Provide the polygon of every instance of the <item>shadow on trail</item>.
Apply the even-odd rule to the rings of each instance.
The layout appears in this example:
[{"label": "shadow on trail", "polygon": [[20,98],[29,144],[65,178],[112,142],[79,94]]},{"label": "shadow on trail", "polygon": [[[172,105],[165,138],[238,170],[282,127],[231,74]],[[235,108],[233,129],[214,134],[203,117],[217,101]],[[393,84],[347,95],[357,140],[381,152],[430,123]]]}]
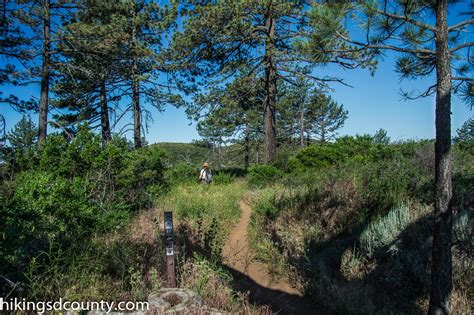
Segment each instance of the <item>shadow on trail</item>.
[{"label": "shadow on trail", "polygon": [[[274,312],[280,314],[322,314],[321,308],[318,306],[311,303],[307,298],[292,294],[287,293],[279,290],[271,289],[261,286],[246,275],[230,267],[223,265],[222,268],[229,272],[233,277],[234,280],[233,285],[234,290],[245,294],[248,293],[249,301],[253,304],[262,306],[267,305]],[[325,311],[324,314],[331,314]]]}]

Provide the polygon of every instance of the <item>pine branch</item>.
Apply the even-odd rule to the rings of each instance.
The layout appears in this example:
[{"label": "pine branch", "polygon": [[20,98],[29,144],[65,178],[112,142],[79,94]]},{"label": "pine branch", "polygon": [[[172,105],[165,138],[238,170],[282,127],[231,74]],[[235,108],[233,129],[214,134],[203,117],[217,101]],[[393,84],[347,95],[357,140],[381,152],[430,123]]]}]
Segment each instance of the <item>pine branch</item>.
[{"label": "pine branch", "polygon": [[[354,45],[361,46],[367,49],[374,49],[391,50],[399,52],[403,52],[408,53],[420,55],[434,55],[435,53],[434,51],[427,49],[414,49],[399,47],[391,45],[386,44],[382,45],[378,44],[363,43],[358,41],[352,40],[341,34],[340,32],[336,31],[336,35],[343,40],[349,43]],[[424,58],[422,56],[418,56],[420,58]],[[424,57],[425,58],[429,58],[428,57]]]},{"label": "pine branch", "polygon": [[430,25],[413,19],[406,15],[399,15],[381,10],[378,9],[374,7],[370,7],[370,10],[372,10],[377,13],[391,18],[404,21],[424,29],[427,29],[434,32],[436,31],[436,28]]},{"label": "pine branch", "polygon": [[450,79],[458,81],[465,81],[469,82],[470,81],[474,82],[474,79],[473,78],[463,77],[453,77]]},{"label": "pine branch", "polygon": [[456,51],[460,50],[464,48],[470,47],[474,47],[474,42],[469,42],[459,45],[458,46],[451,49],[450,48],[450,53],[452,53]]},{"label": "pine branch", "polygon": [[448,32],[452,31],[467,25],[474,24],[474,19],[469,19],[471,20],[467,20],[459,23],[450,27],[448,27]]}]

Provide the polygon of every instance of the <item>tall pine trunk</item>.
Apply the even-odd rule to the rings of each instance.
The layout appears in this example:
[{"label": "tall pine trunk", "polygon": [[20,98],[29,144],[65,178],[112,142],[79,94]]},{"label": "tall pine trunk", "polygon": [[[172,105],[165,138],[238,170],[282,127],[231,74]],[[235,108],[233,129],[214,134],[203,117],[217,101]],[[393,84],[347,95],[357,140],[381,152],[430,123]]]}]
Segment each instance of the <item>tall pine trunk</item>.
[{"label": "tall pine trunk", "polygon": [[220,138],[218,139],[217,150],[217,157],[218,165],[218,169],[221,169],[222,167],[222,154],[221,147],[222,139]]},{"label": "tall pine trunk", "polygon": [[300,112],[300,146],[303,147],[305,146],[304,135],[305,126],[304,125],[304,109],[303,105],[301,105]]},{"label": "tall pine trunk", "polygon": [[132,87],[133,91],[132,98],[133,105],[134,125],[134,144],[135,148],[142,148],[141,129],[141,118],[140,97],[140,93],[139,88],[140,90],[138,75],[138,66],[137,45],[136,30],[137,29],[133,28],[132,35],[132,39],[133,41],[132,45],[133,49],[132,80]]},{"label": "tall pine trunk", "polygon": [[249,133],[249,128],[248,123],[245,124],[244,145],[244,166],[246,170],[249,166],[250,154]]},{"label": "tall pine trunk", "polygon": [[50,59],[51,48],[50,33],[51,20],[50,15],[50,0],[45,0],[43,6],[43,38],[42,61],[41,79],[40,88],[39,120],[38,129],[38,139],[39,143],[43,142],[46,138],[47,134],[48,110],[49,104],[49,90],[50,72],[50,68],[51,64]]},{"label": "tall pine trunk", "polygon": [[141,115],[140,100],[139,85],[139,81],[135,78],[133,81],[133,104],[134,126],[134,144],[135,148],[141,148],[142,146],[141,131]]},{"label": "tall pine trunk", "polygon": [[265,162],[270,162],[275,159],[276,153],[276,97],[277,91],[276,87],[277,81],[277,75],[275,57],[275,45],[274,41],[275,33],[275,27],[276,19],[267,15],[265,22],[265,27],[268,33],[265,43],[265,56],[266,78],[265,82],[266,94],[264,109],[264,146]]},{"label": "tall pine trunk", "polygon": [[108,111],[107,97],[106,84],[105,80],[101,82],[100,91],[100,98],[101,116],[101,120],[102,142],[105,147],[105,144],[111,140],[111,134],[109,118]]},{"label": "tall pine trunk", "polygon": [[320,138],[321,143],[325,143],[326,141],[326,127],[324,121],[325,120],[322,120],[321,125],[321,140]]},{"label": "tall pine trunk", "polygon": [[259,145],[257,141],[256,148],[256,164],[259,164],[260,163],[259,154]]},{"label": "tall pine trunk", "polygon": [[435,211],[433,237],[432,257],[431,286],[429,309],[429,314],[448,314],[450,310],[450,301],[452,286],[452,257],[451,253],[452,221],[452,190],[451,167],[451,81],[450,55],[448,45],[447,14],[447,7],[446,0],[437,0],[436,23],[436,76],[437,80],[436,111],[435,174]]}]

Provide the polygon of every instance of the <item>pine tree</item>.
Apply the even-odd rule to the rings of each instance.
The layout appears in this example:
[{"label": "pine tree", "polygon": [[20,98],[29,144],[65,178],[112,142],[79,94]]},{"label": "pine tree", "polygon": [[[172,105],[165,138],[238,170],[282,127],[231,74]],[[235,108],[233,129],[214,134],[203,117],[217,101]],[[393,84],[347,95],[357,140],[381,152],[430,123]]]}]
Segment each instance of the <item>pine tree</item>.
[{"label": "pine tree", "polygon": [[206,140],[214,143],[218,148],[226,141],[239,142],[243,143],[244,151],[244,166],[248,168],[250,161],[250,154],[252,143],[258,144],[259,136],[264,132],[261,130],[262,120],[259,108],[261,104],[263,96],[263,83],[261,79],[254,77],[240,77],[223,87],[214,87],[207,93],[196,96],[192,105],[188,107],[188,115],[196,120],[200,120],[197,125],[199,134]]},{"label": "pine tree", "polygon": [[[21,84],[28,80],[28,76],[20,71],[15,64],[29,62],[33,57],[29,49],[31,41],[21,29],[15,18],[15,1],[9,0],[2,0],[0,11],[0,55],[4,62],[0,68],[0,86],[8,84],[13,85]],[[37,110],[37,104],[34,99],[26,100],[22,100],[14,95],[4,95],[0,90],[0,103],[6,103],[19,112],[24,113]]]},{"label": "pine tree", "polygon": [[127,39],[125,14],[127,9],[121,4],[107,0],[83,2],[75,20],[68,24],[60,35],[61,44],[57,47],[62,52],[63,59],[58,68],[58,83],[53,87],[57,99],[54,103],[55,107],[61,109],[67,109],[67,113],[54,116],[55,120],[60,124],[68,128],[74,128],[79,123],[86,121],[91,129],[100,127],[103,144],[111,140],[111,127],[109,113],[113,110],[110,105],[111,101],[117,104],[121,100],[125,93],[119,92],[121,88],[126,87],[127,83],[122,70],[126,53],[123,48],[123,41]]},{"label": "pine tree", "polygon": [[142,120],[150,118],[150,113],[140,105],[140,99],[144,98],[161,111],[166,104],[178,104],[180,100],[173,86],[161,78],[161,74],[170,72],[165,64],[166,60],[161,52],[163,36],[172,25],[175,15],[173,7],[160,6],[154,2],[135,1],[129,0],[118,3],[111,0],[85,1],[79,13],[76,20],[69,24],[62,36],[64,42],[60,48],[66,60],[61,66],[61,79],[55,90],[59,99],[55,106],[68,109],[68,113],[56,117],[61,124],[74,125],[87,119],[91,128],[101,127],[103,142],[110,141],[112,128],[108,113],[121,111],[117,106],[121,100],[130,98],[132,103],[115,116],[114,126],[129,110],[133,113],[133,127],[135,146],[140,148],[143,144],[143,137],[141,133],[143,127]]},{"label": "pine tree", "polygon": [[[423,92],[416,95],[404,92],[404,96],[410,99],[429,96],[436,94],[435,185],[435,217],[433,237],[432,280],[429,309],[429,314],[446,314],[450,312],[450,301],[452,286],[452,190],[451,167],[451,92],[465,92],[464,96],[472,104],[472,89],[473,79],[469,76],[472,66],[469,50],[474,44],[469,38],[473,24],[474,6],[472,1],[455,1],[439,0],[433,1],[411,0],[395,1],[380,0],[376,1],[338,2],[329,2],[323,5],[315,4],[311,13],[313,29],[307,46],[302,45],[308,54],[319,60],[327,58],[345,58],[346,54],[359,53],[368,60],[380,56],[383,51],[390,50],[401,54],[396,65],[396,70],[402,78],[414,79],[435,75],[435,82]],[[355,19],[354,24],[362,27],[364,33],[353,37],[346,28],[346,18]],[[461,13],[455,23],[448,24],[448,5],[459,6]],[[327,34],[333,34],[332,38],[328,39]],[[349,67],[357,64],[349,63]]]},{"label": "pine tree", "polygon": [[458,129],[457,130],[457,135],[454,139],[454,142],[459,144],[461,148],[474,148],[474,119],[470,118]]},{"label": "pine tree", "polygon": [[[175,34],[173,44],[175,54],[184,72],[188,73],[193,78],[198,75],[209,77],[215,76],[219,79],[225,80],[235,76],[245,77],[255,74],[264,78],[265,86],[265,97],[261,106],[264,118],[264,137],[265,159],[268,163],[275,158],[276,151],[276,121],[277,83],[281,79],[295,84],[303,78],[315,80],[321,84],[338,80],[330,77],[318,78],[309,74],[314,64],[314,60],[309,61],[302,58],[294,48],[298,40],[307,30],[308,22],[305,7],[305,1],[233,0],[223,1],[201,1],[184,6],[183,11],[185,15],[183,31]],[[196,82],[200,84],[205,83],[206,79]]]},{"label": "pine tree", "polygon": [[320,142],[324,143],[330,140],[335,139],[337,132],[343,125],[348,116],[348,112],[344,109],[342,104],[340,105],[329,96],[316,89],[311,96],[309,102],[309,127],[312,133]]},{"label": "pine tree", "polygon": [[381,128],[379,129],[378,129],[373,137],[373,142],[377,144],[389,144],[390,142],[390,138],[387,134],[387,130]]},{"label": "pine tree", "polygon": [[[20,29],[18,25],[16,24],[12,15],[14,8],[12,1],[6,0],[1,0],[0,17],[0,56],[10,61],[27,57],[23,51],[24,46],[28,43],[24,33]],[[0,70],[0,85],[8,83],[14,83],[17,81],[14,75],[16,69],[14,65],[10,63],[5,63]]]},{"label": "pine tree", "polygon": [[34,123],[29,116],[23,116],[21,120],[17,123],[11,131],[9,131],[6,137],[9,142],[11,147],[15,149],[20,150],[33,147],[36,143],[38,138],[38,129]]},{"label": "pine tree", "polygon": [[29,42],[27,49],[32,57],[29,63],[25,65],[24,71],[30,78],[31,82],[37,83],[36,79],[39,79],[40,86],[39,109],[38,138],[40,143],[45,140],[47,133],[48,116],[50,99],[50,87],[54,74],[54,67],[57,61],[56,50],[56,37],[57,33],[70,16],[72,11],[76,10],[76,4],[71,1],[49,0],[30,1],[28,0],[16,0],[16,6],[14,12],[14,18],[24,27],[30,28],[28,33],[32,35],[27,38]]},{"label": "pine tree", "polygon": [[154,1],[134,0],[128,0],[124,2],[126,6],[126,32],[128,36],[126,47],[128,53],[126,75],[131,83],[132,108],[134,120],[133,130],[135,147],[142,147],[142,119],[151,116],[144,109],[141,103],[142,96],[161,112],[166,104],[178,105],[182,102],[177,92],[177,87],[175,83],[168,80],[162,80],[166,75],[172,72],[172,68],[168,65],[164,47],[165,38],[169,30],[175,26],[177,11],[173,1],[171,1],[171,5],[160,5]]},{"label": "pine tree", "polygon": [[337,104],[332,98],[319,89],[311,89],[308,84],[302,84],[297,86],[290,86],[286,85],[282,87],[283,94],[279,99],[278,103],[280,127],[281,133],[285,136],[287,141],[292,142],[293,139],[298,138],[300,146],[303,146],[313,138],[324,143],[329,140],[335,139],[338,130],[343,126],[348,114],[342,105]]}]

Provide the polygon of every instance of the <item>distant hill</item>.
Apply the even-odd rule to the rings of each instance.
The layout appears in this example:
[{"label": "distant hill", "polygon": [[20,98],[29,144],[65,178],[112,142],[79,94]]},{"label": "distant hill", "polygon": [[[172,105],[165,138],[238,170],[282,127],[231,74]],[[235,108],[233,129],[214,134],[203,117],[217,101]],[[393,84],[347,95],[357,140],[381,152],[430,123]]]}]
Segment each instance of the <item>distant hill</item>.
[{"label": "distant hill", "polygon": [[233,167],[243,167],[243,149],[241,144],[234,144],[221,147],[219,155],[218,148],[211,148],[190,143],[183,143],[163,142],[152,145],[163,149],[168,155],[165,163],[169,166],[175,165],[179,163],[185,163],[199,166],[200,165],[205,162],[209,162],[213,169]]}]

